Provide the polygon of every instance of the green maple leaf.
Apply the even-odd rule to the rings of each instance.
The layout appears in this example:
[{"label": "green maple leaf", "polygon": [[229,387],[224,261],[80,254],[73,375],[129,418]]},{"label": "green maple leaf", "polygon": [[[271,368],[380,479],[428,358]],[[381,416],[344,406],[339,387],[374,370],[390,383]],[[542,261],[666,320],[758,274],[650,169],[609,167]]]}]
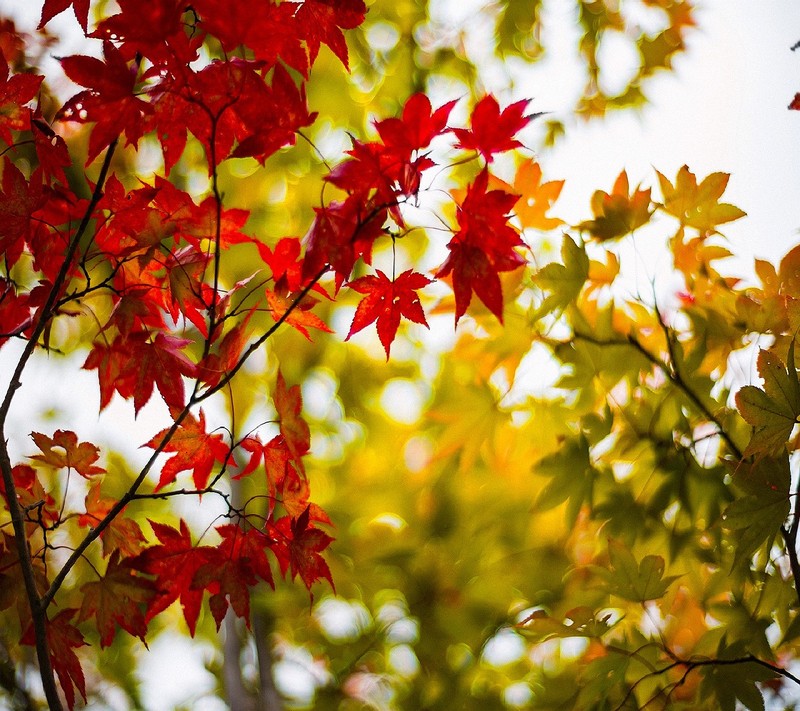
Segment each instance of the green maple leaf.
[{"label": "green maple leaf", "polygon": [[733,531],[736,541],[736,549],[733,566],[736,567],[738,563],[749,561],[753,553],[763,544],[773,539],[786,519],[790,512],[789,491],[791,478],[788,457],[785,450],[779,458],[761,457],[753,461],[743,462],[738,468],[734,477],[734,482],[745,494],[731,503],[723,513],[724,527]]},{"label": "green maple leaf", "polygon": [[589,275],[589,259],[582,244],[578,244],[565,234],[561,250],[562,264],[555,262],[549,264],[544,267],[536,274],[535,280],[539,288],[553,292],[545,298],[537,311],[537,316],[542,316],[550,312],[564,309],[578,297]]},{"label": "green maple leaf", "polygon": [[597,570],[606,580],[606,587],[609,593],[630,601],[639,602],[660,598],[665,594],[670,584],[680,576],[672,576],[664,577],[665,561],[661,556],[647,555],[638,563],[628,547],[620,542],[610,539],[609,544],[610,568]]},{"label": "green maple leaf", "polygon": [[789,348],[786,367],[772,351],[760,350],[757,363],[758,370],[764,382],[763,389],[753,386],[744,386],[736,395],[736,404],[741,415],[754,429],[749,443],[744,453],[745,457],[756,454],[776,455],[784,449],[800,413],[800,384],[794,362],[794,339]]}]

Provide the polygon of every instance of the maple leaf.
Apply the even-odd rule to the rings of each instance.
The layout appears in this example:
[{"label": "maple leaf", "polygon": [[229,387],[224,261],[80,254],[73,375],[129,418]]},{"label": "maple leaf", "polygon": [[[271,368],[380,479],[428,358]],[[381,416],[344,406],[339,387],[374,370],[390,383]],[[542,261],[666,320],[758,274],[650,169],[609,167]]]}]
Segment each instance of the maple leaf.
[{"label": "maple leaf", "polygon": [[77,435],[73,432],[58,429],[51,438],[41,433],[34,432],[30,435],[43,454],[30,456],[30,459],[43,462],[54,468],[66,468],[73,469],[86,479],[98,474],[105,473],[105,469],[93,465],[99,459],[99,447],[87,442],[79,443]]},{"label": "maple leaf", "polygon": [[346,340],[367,326],[377,321],[377,331],[388,360],[392,342],[395,337],[402,316],[413,322],[428,326],[418,295],[416,291],[433,282],[424,275],[408,270],[392,281],[382,271],[378,270],[375,276],[370,275],[362,277],[347,285],[355,291],[366,295],[359,303]]},{"label": "maple leaf", "polygon": [[310,431],[308,425],[302,417],[302,397],[299,385],[287,386],[280,370],[278,372],[273,400],[277,411],[280,431],[285,443],[295,462],[301,467],[302,457],[310,450]]},{"label": "maple leaf", "polygon": [[[73,650],[87,644],[79,630],[71,622],[77,609],[64,609],[51,619],[47,620],[46,634],[47,642],[50,652],[50,660],[54,670],[57,675],[69,709],[73,709],[75,702],[75,688],[87,702],[85,679],[79,659]],[[20,640],[21,644],[34,645],[36,641],[32,624]]]},{"label": "maple leaf", "polygon": [[590,268],[590,261],[582,244],[578,244],[566,234],[563,239],[561,251],[562,263],[555,262],[545,265],[535,276],[536,282],[541,288],[553,292],[544,299],[536,313],[542,315],[555,310],[563,310],[579,296],[589,276]]},{"label": "maple leaf", "polygon": [[18,293],[15,283],[0,277],[0,347],[10,336],[19,335],[32,324],[30,301],[28,294]]},{"label": "maple leaf", "polygon": [[647,555],[638,563],[631,551],[622,543],[610,539],[608,544],[610,563],[610,567],[597,569],[599,573],[605,578],[608,591],[612,594],[627,600],[642,602],[663,597],[669,587],[679,576],[663,577],[665,562],[661,556]]},{"label": "maple leaf", "polygon": [[786,366],[772,351],[761,349],[757,362],[758,371],[764,382],[763,389],[752,386],[745,386],[736,393],[736,404],[742,416],[754,429],[750,442],[744,452],[745,456],[762,453],[772,455],[780,454],[784,449],[800,413],[800,384],[794,362],[794,339],[789,348]]},{"label": "maple leaf", "polygon": [[251,49],[256,59],[271,67],[281,60],[307,78],[309,71],[308,54],[301,37],[307,30],[301,27],[296,15],[298,10],[297,3],[289,2],[275,3],[271,2],[255,3],[248,0],[232,0],[223,4],[215,0],[195,0],[192,4],[200,18],[200,26],[219,40],[227,54],[243,45]]},{"label": "maple leaf", "polygon": [[352,29],[359,26],[364,21],[366,6],[363,0],[304,0],[297,10],[296,17],[300,33],[307,45],[310,65],[315,62],[321,43],[326,43],[349,71],[348,52],[342,29]]},{"label": "maple leaf", "polygon": [[11,131],[20,131],[29,129],[31,111],[24,107],[38,92],[44,77],[39,75],[29,74],[20,74],[9,76],[9,67],[4,54],[0,49],[0,139],[10,146],[13,142]]},{"label": "maple leaf", "polygon": [[341,279],[348,278],[358,258],[362,257],[368,264],[371,260],[372,243],[383,233],[382,228],[386,220],[386,209],[364,202],[355,195],[351,195],[343,202],[333,201],[326,206],[315,209],[316,216],[306,238],[307,246],[302,275],[307,278],[315,277],[326,265],[330,265]]},{"label": "maple leaf", "polygon": [[[61,514],[51,493],[45,490],[34,468],[28,465],[20,465],[13,466],[12,472],[17,498],[21,508],[26,512],[26,520],[36,527],[51,526],[60,520]],[[0,477],[0,492],[5,497],[7,496],[4,482]]]},{"label": "maple leaf", "polygon": [[[117,550],[124,557],[132,557],[141,552],[142,547],[146,540],[138,523],[132,519],[124,517],[121,511],[104,529],[100,535],[103,546],[103,556],[107,556]],[[79,515],[78,520],[79,525],[92,528],[102,521],[118,501],[112,498],[101,498],[100,485],[96,484],[90,490],[85,499],[86,512]]]},{"label": "maple leaf", "polygon": [[788,107],[789,110],[800,110],[800,93],[796,93],[795,96],[791,102]]},{"label": "maple leaf", "polygon": [[137,0],[118,0],[120,12],[103,19],[89,36],[122,43],[121,50],[129,57],[133,57],[137,51],[155,63],[179,62],[183,64],[188,64],[197,58],[197,48],[202,38],[187,39],[181,19],[187,5],[181,0],[151,0],[143,4]]},{"label": "maple leaf", "polygon": [[7,269],[17,262],[23,250],[23,241],[30,243],[32,234],[32,216],[42,205],[47,197],[41,188],[41,169],[36,169],[29,181],[7,156],[3,162],[2,189],[0,196],[0,249],[5,258]]},{"label": "maple leaf", "polygon": [[90,7],[90,0],[45,0],[42,10],[40,22],[38,28],[40,30],[53,18],[71,6],[76,18],[84,32],[87,33],[89,11]]},{"label": "maple leaf", "polygon": [[301,333],[311,342],[311,338],[308,328],[314,328],[329,333],[333,332],[322,319],[311,311],[317,300],[306,297],[300,304],[296,305],[290,313],[286,315],[290,306],[294,303],[294,299],[289,299],[267,289],[265,294],[272,318],[277,322],[281,319]]},{"label": "maple leaf", "polygon": [[517,170],[512,191],[518,193],[520,197],[514,206],[514,212],[523,228],[530,228],[540,230],[551,230],[564,222],[560,219],[548,216],[547,213],[559,197],[564,184],[565,180],[550,181],[542,183],[542,172],[540,164],[532,159],[525,159]]},{"label": "maple leaf", "polygon": [[136,145],[143,134],[145,123],[143,119],[153,111],[151,105],[135,96],[134,89],[136,82],[137,68],[129,66],[119,51],[111,42],[105,41],[103,45],[105,62],[90,56],[76,55],[61,59],[62,67],[69,78],[87,89],[80,92],[67,101],[57,114],[58,119],[83,123],[96,122],[90,136],[86,165],[90,164],[104,148],[122,134],[126,135],[128,145]]},{"label": "maple leaf", "polygon": [[447,246],[450,254],[436,274],[437,278],[452,274],[452,282],[456,301],[455,322],[467,311],[473,291],[502,323],[503,300],[499,272],[511,271],[525,264],[525,259],[515,251],[516,246],[525,246],[517,231],[508,224],[508,217],[519,196],[499,190],[488,191],[488,172],[484,169],[469,188],[466,196],[458,211],[459,230]]},{"label": "maple leaf", "polygon": [[521,146],[520,142],[514,138],[515,134],[527,125],[536,116],[525,116],[524,112],[529,102],[528,100],[519,101],[510,105],[501,111],[498,103],[492,95],[487,95],[477,103],[472,112],[470,121],[471,127],[467,129],[454,128],[453,132],[460,141],[455,147],[467,150],[476,150],[483,155],[488,164],[492,162],[495,153],[505,152]]},{"label": "maple leaf", "polygon": [[585,221],[577,225],[577,229],[589,231],[600,242],[621,237],[634,231],[650,220],[650,189],[644,190],[635,189],[629,197],[629,183],[627,173],[623,170],[617,178],[610,194],[600,190],[594,192],[591,201],[592,211],[595,217],[590,221]]},{"label": "maple leaf", "polygon": [[192,582],[199,567],[207,562],[206,547],[193,546],[187,524],[181,518],[179,531],[167,525],[149,520],[149,522],[160,544],[146,549],[131,563],[132,567],[154,576],[158,592],[148,606],[145,617],[147,623],[178,599],[191,635],[194,636],[203,596],[203,589],[192,588]]},{"label": "maple leaf", "polygon": [[[299,239],[295,237],[282,237],[272,249],[258,239],[251,240],[256,244],[260,257],[271,270],[275,293],[279,296],[284,297],[302,290],[308,280],[303,274],[303,260],[301,256],[302,247]],[[324,288],[318,283],[314,285],[313,290],[330,299]]]},{"label": "maple leaf", "polygon": [[663,208],[665,212],[679,219],[683,225],[695,228],[703,234],[714,233],[718,225],[739,219],[747,214],[731,204],[717,202],[726,188],[730,175],[725,173],[713,173],[709,175],[698,184],[695,175],[689,171],[688,166],[684,165],[678,172],[674,186],[667,178],[656,170],[664,200]]},{"label": "maple leaf", "polygon": [[100,634],[100,643],[103,648],[109,646],[115,637],[117,625],[132,635],[140,638],[144,643],[147,627],[144,611],[156,597],[158,592],[153,582],[149,579],[138,575],[129,558],[120,562],[120,551],[115,551],[111,554],[106,571],[99,581],[94,581],[84,584],[81,588],[83,599],[78,618],[78,622],[93,618]]},{"label": "maple leaf", "polygon": [[734,482],[743,495],[738,496],[723,512],[724,527],[735,532],[736,542],[734,557],[734,567],[738,562],[749,560],[759,547],[765,543],[773,540],[790,514],[790,495],[791,475],[788,454],[784,446],[775,457],[767,455],[741,461],[734,472]]},{"label": "maple leaf", "polygon": [[184,404],[184,388],[181,376],[193,377],[196,373],[196,366],[180,350],[190,342],[159,331],[153,338],[149,333],[137,332],[125,338],[120,335],[109,345],[100,341],[96,342],[82,367],[88,370],[97,369],[101,393],[100,410],[106,408],[115,390],[125,399],[134,398],[134,409],[137,414],[151,397],[155,385],[168,406],[180,410]]},{"label": "maple leaf", "polygon": [[[191,470],[196,489],[201,490],[207,486],[215,462],[226,462],[231,450],[225,443],[222,435],[206,433],[205,417],[201,408],[198,420],[189,413],[162,451],[174,454],[162,468],[160,478],[154,491],[158,491],[165,486],[174,482],[179,472]],[[169,427],[158,433],[143,446],[157,449],[169,431]]]},{"label": "maple leaf", "polygon": [[251,310],[243,321],[236,324],[225,336],[214,353],[209,353],[198,365],[198,379],[210,387],[216,386],[224,376],[230,372],[237,364],[247,342],[248,331],[247,324],[255,310]]},{"label": "maple leaf", "polygon": [[199,590],[208,589],[211,594],[209,605],[218,630],[230,604],[237,616],[244,618],[249,626],[250,597],[249,588],[255,585],[260,578],[274,588],[272,576],[266,551],[272,543],[271,539],[259,530],[251,528],[246,531],[234,524],[215,527],[223,540],[217,547],[206,549],[207,562],[198,568],[193,579],[192,587]]},{"label": "maple leaf", "polygon": [[334,539],[321,530],[310,526],[310,507],[306,507],[302,514],[296,518],[288,516],[280,519],[275,523],[274,528],[277,534],[274,548],[283,576],[289,570],[292,581],[298,574],[309,591],[313,583],[321,579],[327,580],[335,592],[334,585],[329,567],[321,554]]},{"label": "maple leaf", "polygon": [[31,121],[31,130],[33,135],[36,152],[45,182],[49,184],[54,178],[66,186],[67,180],[64,169],[72,164],[66,143],[62,137],[55,133],[49,125],[35,114]]},{"label": "maple leaf", "polygon": [[375,127],[385,145],[398,152],[400,156],[409,160],[413,152],[426,148],[435,137],[444,133],[449,115],[458,100],[450,101],[433,111],[429,98],[424,93],[416,93],[407,100],[400,119],[392,117],[375,123]]}]

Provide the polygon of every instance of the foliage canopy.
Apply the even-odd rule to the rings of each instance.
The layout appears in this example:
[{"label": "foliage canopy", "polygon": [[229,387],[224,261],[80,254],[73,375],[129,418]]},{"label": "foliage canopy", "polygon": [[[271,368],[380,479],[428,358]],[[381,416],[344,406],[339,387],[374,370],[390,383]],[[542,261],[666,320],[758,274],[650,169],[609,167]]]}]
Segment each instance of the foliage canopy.
[{"label": "foliage canopy", "polygon": [[[231,708],[311,708],[762,709],[794,688],[800,605],[796,336],[800,323],[800,246],[775,265],[758,260],[752,285],[725,274],[723,226],[746,215],[724,199],[728,174],[697,175],[688,167],[634,186],[623,169],[612,186],[595,191],[583,220],[570,222],[558,209],[565,178],[547,176],[528,146],[538,126],[546,146],[569,129],[528,100],[486,93],[483,70],[539,59],[547,50],[543,2],[501,1],[478,13],[494,31],[490,54],[475,49],[475,28],[448,28],[436,4],[314,0],[275,3],[225,2],[44,0],[39,30],[25,34],[9,18],[0,23],[0,139],[4,144],[0,201],[0,347],[10,366],[0,409],[3,508],[0,512],[0,683],[11,707],[36,708],[40,691],[29,673],[37,669],[49,708],[94,705],[113,692],[117,708],[143,706],[131,662],[149,641],[178,630],[223,645],[210,665]],[[646,81],[681,52],[695,16],[688,0],[647,0],[632,14],[603,1],[579,0],[574,7],[586,80],[574,113],[587,119],[645,102]],[[640,232],[661,237],[684,284],[678,295],[630,296],[617,245]],[[38,364],[81,396],[90,375],[103,428],[18,415]],[[600,47],[610,33],[627,36],[640,62],[621,92],[605,89]],[[74,13],[87,48],[45,69],[60,40],[46,30],[64,10]],[[441,98],[443,81],[456,79],[469,99]],[[290,666],[305,669],[302,690],[287,686]],[[741,378],[739,364],[750,355],[756,376]]]}]

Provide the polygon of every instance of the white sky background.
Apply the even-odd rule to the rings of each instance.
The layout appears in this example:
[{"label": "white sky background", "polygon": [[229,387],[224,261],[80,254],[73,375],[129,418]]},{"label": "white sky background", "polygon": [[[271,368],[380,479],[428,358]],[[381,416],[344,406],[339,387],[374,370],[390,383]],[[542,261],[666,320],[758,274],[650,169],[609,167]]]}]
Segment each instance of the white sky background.
[{"label": "white sky background", "polygon": [[[721,228],[738,258],[735,271],[747,275],[754,256],[776,260],[800,240],[800,112],[787,111],[787,105],[800,89],[800,52],[788,49],[800,39],[800,5],[794,0],[698,0],[698,28],[689,33],[689,53],[677,59],[674,73],[662,75],[647,85],[652,104],[640,113],[616,113],[605,120],[572,127],[556,148],[541,152],[545,180],[567,179],[557,213],[575,221],[589,217],[589,199],[594,189],[610,190],[619,171],[626,167],[632,184],[658,187],[653,167],[672,179],[684,162],[701,179],[711,172],[722,171],[733,174],[724,198],[746,211],[749,217]],[[60,423],[36,421],[47,407],[60,413],[62,425],[75,429],[83,439],[93,439],[92,431],[97,425],[96,374],[78,371],[73,382],[60,384],[29,374],[12,413],[21,426],[14,438],[23,455],[32,451],[26,432],[33,428],[54,429]],[[203,660],[191,658],[191,646],[170,647],[158,641],[147,661],[146,708],[166,711],[195,696],[202,687]],[[517,84],[517,94],[534,97],[533,110],[552,110],[558,115],[574,99],[575,77],[569,70],[569,0],[550,0],[548,15],[562,34],[564,52],[557,51]],[[37,24],[40,3],[29,0],[0,0],[0,15],[25,13],[23,28]],[[651,253],[642,235],[635,238],[639,265],[651,278],[667,265],[657,251]],[[462,0],[447,10],[464,15],[484,3]],[[9,373],[14,353],[8,347],[0,353],[0,374]],[[75,384],[84,383],[92,404],[74,402]],[[67,12],[53,29],[74,25],[74,18]],[[150,434],[129,434],[131,441],[146,441]],[[116,415],[112,407],[110,427],[102,428],[113,434]],[[43,378],[50,367],[44,360],[39,364]],[[0,377],[4,392],[7,377]]]}]

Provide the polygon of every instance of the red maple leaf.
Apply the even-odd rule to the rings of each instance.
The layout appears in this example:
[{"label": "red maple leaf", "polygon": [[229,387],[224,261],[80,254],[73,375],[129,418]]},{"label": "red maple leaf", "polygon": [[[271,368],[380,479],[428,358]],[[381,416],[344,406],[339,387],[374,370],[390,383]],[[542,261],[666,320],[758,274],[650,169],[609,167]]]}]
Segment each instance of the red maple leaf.
[{"label": "red maple leaf", "polygon": [[[87,644],[79,630],[70,622],[77,609],[64,609],[47,622],[46,638],[50,652],[50,658],[53,669],[57,675],[69,709],[74,709],[76,688],[86,702],[86,696],[85,679],[79,659],[73,650]],[[33,626],[31,625],[20,640],[21,644],[30,645],[36,644]]]},{"label": "red maple leaf", "polygon": [[149,521],[160,544],[146,549],[131,563],[132,567],[154,576],[158,593],[148,606],[145,616],[146,623],[179,599],[191,635],[194,636],[203,596],[203,589],[192,588],[192,582],[199,567],[207,562],[206,547],[193,546],[187,524],[181,518],[179,530],[157,522]]},{"label": "red maple leaf", "polygon": [[297,10],[296,17],[300,34],[305,40],[308,49],[310,65],[315,62],[321,43],[327,44],[345,67],[349,69],[348,52],[342,29],[352,29],[359,26],[365,19],[366,6],[363,0],[304,0]]},{"label": "red maple leaf", "polygon": [[163,65],[171,61],[188,64],[197,58],[197,49],[203,37],[188,38],[182,22],[182,16],[186,8],[186,3],[181,0],[149,0],[145,4],[138,0],[118,0],[119,13],[103,19],[90,36],[122,43],[120,49],[127,58],[132,58],[138,52],[157,64]]},{"label": "red maple leaf", "polygon": [[145,125],[143,118],[153,112],[151,105],[137,97],[134,92],[137,72],[136,66],[129,66],[117,48],[107,40],[103,44],[105,62],[93,57],[78,55],[67,57],[60,61],[67,76],[86,90],[80,92],[67,101],[57,114],[58,119],[84,123],[95,122],[89,141],[87,165],[93,161],[105,147],[122,134],[126,135],[128,145],[136,145],[143,134]]},{"label": "red maple leaf", "polygon": [[376,206],[370,202],[365,203],[359,196],[351,195],[343,202],[333,201],[326,206],[315,208],[316,217],[307,235],[307,248],[303,270],[304,277],[309,278],[315,277],[326,265],[330,265],[342,280],[348,278],[357,259],[361,256],[368,264],[371,259],[372,244],[377,237],[383,234],[382,229],[387,213],[384,206]]},{"label": "red maple leaf", "polygon": [[482,154],[487,162],[492,162],[495,153],[511,150],[522,145],[514,137],[517,132],[526,126],[533,116],[525,116],[524,112],[529,102],[528,100],[519,101],[508,106],[501,112],[496,99],[488,94],[475,106],[471,115],[471,129],[452,129],[459,141],[456,147],[468,150],[476,150]]},{"label": "red maple leaf", "polygon": [[87,370],[98,370],[100,390],[100,409],[106,408],[115,390],[125,399],[134,398],[134,409],[137,414],[150,398],[154,387],[158,388],[166,404],[171,408],[180,410],[184,405],[185,395],[182,375],[193,377],[196,373],[196,365],[189,360],[181,349],[191,342],[159,331],[154,337],[148,332],[136,332],[125,338],[119,334],[110,345],[102,341],[95,342],[83,366]]},{"label": "red maple leaf", "polygon": [[195,0],[192,4],[200,18],[200,27],[217,38],[228,53],[243,45],[251,49],[256,59],[271,67],[281,60],[307,78],[309,67],[307,52],[300,37],[302,30],[296,17],[297,4],[292,2],[253,2],[249,0],[230,0],[223,4],[216,0]]},{"label": "red maple leaf", "polygon": [[115,637],[117,625],[132,635],[140,638],[144,643],[147,630],[144,610],[148,608],[157,595],[157,589],[153,581],[141,575],[131,564],[131,559],[120,560],[119,551],[114,551],[110,557],[106,571],[100,580],[87,583],[81,587],[83,599],[78,622],[94,618],[100,637],[101,647],[109,646]]},{"label": "red maple leaf", "polygon": [[513,270],[524,264],[525,260],[514,248],[525,245],[518,232],[508,224],[508,218],[519,196],[499,190],[487,191],[489,173],[484,169],[469,188],[466,196],[458,212],[459,230],[448,245],[450,254],[435,276],[442,277],[451,274],[456,301],[455,322],[467,311],[473,291],[502,323],[502,292],[498,273]]},{"label": "red maple leaf", "polygon": [[[220,434],[207,434],[204,414],[201,408],[198,420],[189,413],[162,451],[175,453],[163,467],[156,491],[175,481],[177,474],[191,469],[195,486],[199,491],[206,487],[215,462],[225,462],[231,452]],[[143,446],[158,448],[170,429],[166,428],[158,433]]]},{"label": "red maple leaf", "polygon": [[30,111],[24,105],[31,101],[37,93],[44,77],[39,75],[29,74],[20,74],[9,76],[9,67],[4,54],[0,49],[0,139],[10,146],[13,142],[11,131],[18,131],[30,129]]},{"label": "red maple leaf", "polygon": [[38,169],[31,175],[30,182],[7,156],[3,163],[2,190],[0,197],[0,252],[5,258],[7,270],[18,261],[24,247],[23,242],[30,243],[32,235],[36,230],[32,228],[32,216],[45,202],[46,197],[41,184],[42,171]]},{"label": "red maple leaf", "polygon": [[13,282],[0,277],[0,347],[10,337],[20,334],[32,324],[30,301],[28,294],[17,292],[16,286]]},{"label": "red maple leaf", "polygon": [[382,271],[378,270],[376,275],[368,275],[349,283],[351,289],[366,295],[359,303],[348,334],[345,340],[377,320],[377,331],[388,360],[391,346],[394,339],[402,316],[417,324],[428,325],[416,291],[431,283],[430,279],[421,274],[408,270],[392,281]]},{"label": "red maple leaf", "polygon": [[43,462],[54,468],[66,468],[73,469],[85,478],[104,473],[105,469],[93,465],[99,459],[99,448],[91,443],[85,442],[79,443],[75,432],[58,429],[51,438],[41,433],[34,432],[30,435],[43,454],[30,456],[30,459]]},{"label": "red maple leaf", "polygon": [[237,615],[245,619],[249,626],[250,596],[249,588],[253,586],[261,579],[274,587],[272,575],[266,552],[272,543],[271,539],[261,531],[251,528],[246,531],[233,523],[215,528],[223,538],[218,547],[204,549],[208,560],[197,571],[193,580],[192,587],[199,590],[208,589],[211,594],[209,605],[218,629],[227,611],[229,603]]},{"label": "red maple leaf", "polygon": [[323,531],[310,526],[310,506],[306,508],[297,518],[286,516],[275,522],[276,542],[273,549],[278,559],[282,574],[285,576],[288,569],[292,580],[298,575],[309,590],[316,581],[326,579],[335,591],[329,567],[321,554],[334,539]]},{"label": "red maple leaf", "polygon": [[41,19],[38,28],[40,30],[54,17],[72,6],[75,16],[84,32],[87,32],[88,21],[88,17],[90,6],[90,0],[45,0],[42,10]]},{"label": "red maple leaf", "polygon": [[247,325],[255,310],[251,310],[243,321],[236,324],[223,338],[216,351],[207,355],[198,365],[198,379],[210,387],[216,386],[224,376],[232,370],[237,364],[247,343],[248,332]]},{"label": "red maple leaf", "polygon": [[[108,556],[116,550],[124,557],[131,557],[140,553],[146,540],[138,523],[134,520],[124,517],[120,511],[104,529],[100,535],[103,546],[103,556]],[[79,525],[87,527],[96,527],[118,502],[115,498],[101,498],[101,486],[97,483],[90,490],[85,499],[86,512],[78,516]]]},{"label": "red maple leaf", "polygon": [[794,98],[788,107],[791,110],[800,110],[800,93],[796,93]]},{"label": "red maple leaf", "polygon": [[299,385],[288,387],[279,369],[273,398],[278,415],[280,432],[291,455],[298,466],[302,467],[302,457],[310,450],[310,431],[308,425],[302,417],[302,397]]},{"label": "red maple leaf", "polygon": [[38,112],[32,117],[31,126],[35,148],[45,183],[50,184],[54,179],[67,186],[67,179],[63,168],[70,166],[72,162],[64,139],[53,131],[51,127],[39,117]]},{"label": "red maple leaf", "polygon": [[407,101],[403,110],[402,118],[389,118],[375,123],[375,127],[385,145],[410,158],[413,152],[426,148],[435,137],[445,132],[449,115],[458,100],[450,101],[433,111],[430,101],[424,93],[418,93],[411,96]]}]

